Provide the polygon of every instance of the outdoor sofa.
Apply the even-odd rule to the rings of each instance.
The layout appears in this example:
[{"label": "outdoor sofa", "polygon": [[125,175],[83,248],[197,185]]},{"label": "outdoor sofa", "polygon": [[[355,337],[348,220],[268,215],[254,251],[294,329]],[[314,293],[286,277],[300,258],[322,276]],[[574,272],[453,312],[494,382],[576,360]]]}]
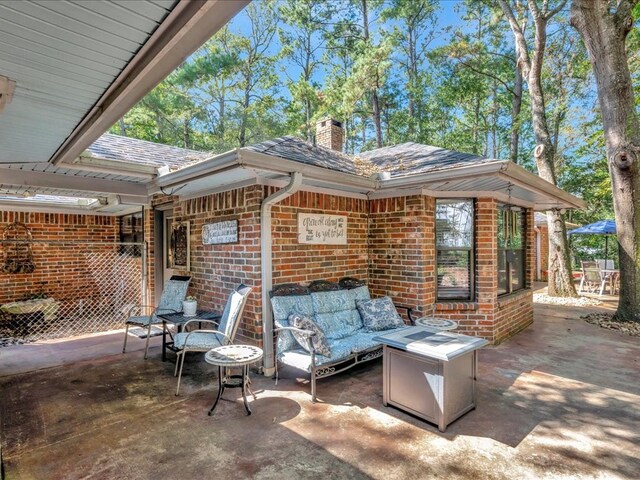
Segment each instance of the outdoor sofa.
[{"label": "outdoor sofa", "polygon": [[[369,290],[364,282],[351,278],[343,278],[340,282],[316,281],[307,286],[295,284],[285,284],[274,287],[270,294],[276,337],[276,383],[278,378],[277,362],[310,373],[312,401],[316,402],[316,380],[342,372],[360,363],[379,358],[382,354],[382,345],[372,338],[381,334],[381,330],[391,331],[407,327],[388,297],[371,300]],[[365,308],[382,304],[374,313],[382,322],[371,324],[371,314]],[[412,307],[395,305],[406,310],[409,322],[413,325]],[[322,342],[328,349],[318,345]]]}]

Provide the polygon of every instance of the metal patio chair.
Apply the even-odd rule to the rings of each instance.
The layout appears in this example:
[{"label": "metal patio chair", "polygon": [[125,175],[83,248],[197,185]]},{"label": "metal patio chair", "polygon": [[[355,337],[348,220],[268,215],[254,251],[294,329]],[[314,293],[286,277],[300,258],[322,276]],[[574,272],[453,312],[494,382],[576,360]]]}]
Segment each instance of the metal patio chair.
[{"label": "metal patio chair", "polygon": [[[213,320],[194,319],[185,323],[182,332],[176,334],[174,338],[174,346],[177,350],[177,356],[174,374],[178,376],[176,395],[179,395],[179,390],[184,361],[187,352],[206,352],[216,347],[231,344],[235,338],[243,311],[252,288],[241,283],[230,295],[218,324]],[[190,323],[208,323],[213,325],[213,329],[199,329],[187,331]]]},{"label": "metal patio chair", "polygon": [[596,291],[602,288],[606,280],[602,278],[597,262],[591,261],[581,261],[582,276],[577,294],[581,294],[585,290],[591,293]]},{"label": "metal patio chair", "polygon": [[[127,315],[126,325],[123,348],[122,352],[125,353],[126,349],[128,335],[130,326],[134,326],[147,329],[144,359],[148,358],[147,357],[152,325],[162,324],[162,320],[157,316],[162,314],[177,313],[182,312],[182,301],[185,299],[191,278],[190,276],[176,276],[174,275],[165,283],[163,291],[158,302],[157,306],[141,305],[135,305],[130,308]],[[145,310],[149,311],[151,309],[148,315],[142,314]]]}]

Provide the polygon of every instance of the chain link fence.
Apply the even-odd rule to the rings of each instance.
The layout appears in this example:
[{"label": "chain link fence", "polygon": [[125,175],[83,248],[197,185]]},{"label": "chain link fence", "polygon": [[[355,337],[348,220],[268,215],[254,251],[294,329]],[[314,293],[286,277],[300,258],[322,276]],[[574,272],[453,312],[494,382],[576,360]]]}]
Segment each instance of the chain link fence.
[{"label": "chain link fence", "polygon": [[35,267],[33,273],[16,275],[9,285],[0,287],[0,340],[4,339],[4,344],[65,337],[123,328],[127,313],[131,306],[143,304],[146,281],[143,275],[146,262],[146,249],[143,243],[32,242]]}]

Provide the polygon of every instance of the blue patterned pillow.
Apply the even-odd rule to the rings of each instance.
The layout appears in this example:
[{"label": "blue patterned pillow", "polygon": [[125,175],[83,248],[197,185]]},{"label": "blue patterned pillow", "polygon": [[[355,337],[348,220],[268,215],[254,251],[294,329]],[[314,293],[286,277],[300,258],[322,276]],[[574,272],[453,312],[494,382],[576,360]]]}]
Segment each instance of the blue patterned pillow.
[{"label": "blue patterned pillow", "polygon": [[371,300],[356,300],[357,309],[360,313],[365,329],[369,331],[378,331],[396,328],[405,326],[404,322],[398,313],[390,297],[387,296]]},{"label": "blue patterned pillow", "polygon": [[[313,331],[316,334],[311,337],[311,343],[315,352],[326,357],[331,357],[331,351],[324,333],[320,327],[310,318],[306,316],[295,313],[289,316],[289,324],[300,329]],[[293,336],[303,349],[309,352],[309,346],[306,337],[296,332],[292,332]]]}]

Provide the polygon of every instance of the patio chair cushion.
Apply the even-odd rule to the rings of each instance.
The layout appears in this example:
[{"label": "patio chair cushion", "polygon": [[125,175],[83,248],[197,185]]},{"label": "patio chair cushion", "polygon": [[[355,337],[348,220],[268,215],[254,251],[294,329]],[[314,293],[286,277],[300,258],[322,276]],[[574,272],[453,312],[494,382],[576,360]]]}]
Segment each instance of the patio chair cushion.
[{"label": "patio chair cushion", "polygon": [[182,302],[185,298],[189,284],[189,281],[175,280],[169,280],[165,283],[163,291],[158,304],[158,309],[166,309],[178,312],[182,312]]},{"label": "patio chair cushion", "polygon": [[135,325],[143,325],[145,326],[150,324],[158,324],[163,322],[159,319],[155,314],[150,316],[149,315],[143,316],[134,316],[130,317],[126,320],[126,324]]},{"label": "patio chair cushion", "polygon": [[[311,337],[311,344],[316,353],[327,357],[331,357],[331,351],[325,335],[322,330],[310,317],[294,313],[289,318],[289,323],[296,328],[312,331],[316,334]],[[310,352],[309,344],[306,337],[297,332],[291,332],[299,345],[308,352]]]},{"label": "patio chair cushion", "polygon": [[371,300],[356,300],[357,308],[361,315],[364,326],[367,331],[380,331],[405,326],[404,322],[398,313],[390,297],[386,296]]},{"label": "patio chair cushion", "polygon": [[179,332],[174,337],[174,346],[179,349],[186,349],[203,350],[208,350],[216,347],[225,345],[224,338],[223,336],[215,333],[199,332],[194,332],[189,335],[187,340],[188,332]]},{"label": "patio chair cushion", "polygon": [[314,318],[319,327],[323,330],[329,339],[338,339],[347,337],[362,327],[362,320],[356,308],[353,294],[348,290],[335,290],[337,291],[318,292],[314,292],[310,294],[313,303],[313,307],[315,314]]}]

